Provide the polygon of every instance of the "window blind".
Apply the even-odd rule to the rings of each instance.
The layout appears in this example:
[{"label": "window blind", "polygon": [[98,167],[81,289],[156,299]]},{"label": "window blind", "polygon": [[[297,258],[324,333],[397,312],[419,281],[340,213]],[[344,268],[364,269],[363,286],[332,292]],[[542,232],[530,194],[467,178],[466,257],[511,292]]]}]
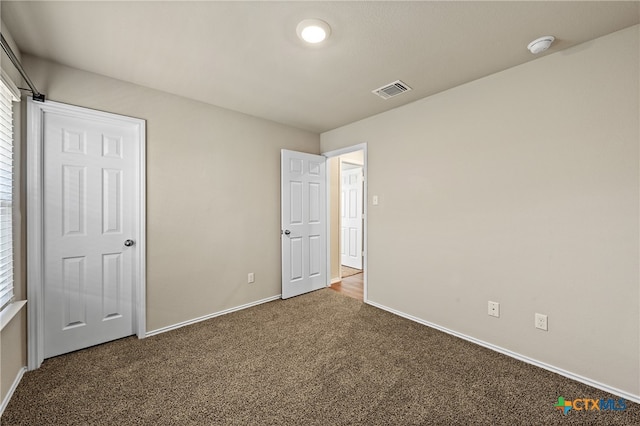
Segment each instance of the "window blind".
[{"label": "window blind", "polygon": [[3,81],[0,81],[0,310],[12,301],[14,296],[13,287],[13,181],[13,103],[15,98],[13,94]]}]

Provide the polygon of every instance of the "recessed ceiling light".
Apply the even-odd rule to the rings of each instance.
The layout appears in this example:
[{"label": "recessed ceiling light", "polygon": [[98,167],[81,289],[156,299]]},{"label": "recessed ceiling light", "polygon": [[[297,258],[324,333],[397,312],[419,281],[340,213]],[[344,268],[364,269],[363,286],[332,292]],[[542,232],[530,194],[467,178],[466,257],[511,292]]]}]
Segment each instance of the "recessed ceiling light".
[{"label": "recessed ceiling light", "polygon": [[316,44],[325,40],[331,34],[331,29],[327,23],[318,19],[305,19],[298,24],[296,29],[298,37],[307,43]]}]

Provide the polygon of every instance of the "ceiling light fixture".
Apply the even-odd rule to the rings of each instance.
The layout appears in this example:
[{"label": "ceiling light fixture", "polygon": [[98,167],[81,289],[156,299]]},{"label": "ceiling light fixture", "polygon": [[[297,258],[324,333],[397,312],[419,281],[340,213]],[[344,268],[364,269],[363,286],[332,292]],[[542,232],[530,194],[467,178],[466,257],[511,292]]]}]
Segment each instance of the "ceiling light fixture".
[{"label": "ceiling light fixture", "polygon": [[538,54],[547,50],[551,45],[556,38],[552,36],[544,36],[533,41],[529,43],[527,47],[531,52],[533,54]]},{"label": "ceiling light fixture", "polygon": [[305,19],[298,24],[296,30],[298,37],[307,43],[316,44],[325,40],[331,34],[331,27],[325,22],[318,19]]}]

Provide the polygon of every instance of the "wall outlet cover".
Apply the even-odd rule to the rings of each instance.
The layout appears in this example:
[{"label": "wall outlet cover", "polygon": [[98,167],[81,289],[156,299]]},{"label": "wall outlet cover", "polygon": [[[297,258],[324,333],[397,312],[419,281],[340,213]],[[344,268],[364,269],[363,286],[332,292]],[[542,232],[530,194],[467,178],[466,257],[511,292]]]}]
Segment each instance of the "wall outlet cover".
[{"label": "wall outlet cover", "polygon": [[547,315],[536,313],[535,316],[535,328],[546,331],[548,331],[548,320]]},{"label": "wall outlet cover", "polygon": [[498,317],[500,316],[500,310],[499,303],[490,301],[488,303],[488,314],[489,316]]}]

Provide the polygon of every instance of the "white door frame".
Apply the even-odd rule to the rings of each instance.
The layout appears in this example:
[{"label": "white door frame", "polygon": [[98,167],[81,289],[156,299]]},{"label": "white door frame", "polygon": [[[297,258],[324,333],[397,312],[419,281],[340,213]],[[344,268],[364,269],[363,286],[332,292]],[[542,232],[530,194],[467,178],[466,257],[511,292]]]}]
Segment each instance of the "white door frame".
[{"label": "white door frame", "polygon": [[138,186],[135,190],[135,198],[139,201],[134,210],[140,225],[139,235],[136,239],[137,259],[137,267],[134,273],[133,316],[135,332],[139,339],[145,337],[146,321],[146,175],[145,167],[146,161],[145,143],[146,139],[145,120],[138,119],[79,107],[51,101],[35,102],[29,97],[27,105],[27,201],[28,205],[27,224],[27,295],[29,307],[28,312],[28,370],[38,369],[44,359],[44,299],[43,294],[44,248],[43,239],[44,235],[43,148],[43,115],[47,112],[85,117],[90,119],[126,121],[138,127],[139,143],[139,166],[140,176]]},{"label": "white door frame", "polygon": [[[363,190],[363,213],[364,217],[363,230],[364,239],[363,240],[363,266],[364,270],[363,281],[363,302],[368,303],[368,175],[367,142],[335,150],[321,153],[328,158],[332,158],[353,152],[362,150],[364,155],[363,168],[364,183]],[[327,270],[327,286],[331,286],[331,238],[330,225],[331,227],[330,205],[331,199],[329,190],[327,190]],[[327,183],[327,188],[330,188],[330,173],[326,173]]]}]

